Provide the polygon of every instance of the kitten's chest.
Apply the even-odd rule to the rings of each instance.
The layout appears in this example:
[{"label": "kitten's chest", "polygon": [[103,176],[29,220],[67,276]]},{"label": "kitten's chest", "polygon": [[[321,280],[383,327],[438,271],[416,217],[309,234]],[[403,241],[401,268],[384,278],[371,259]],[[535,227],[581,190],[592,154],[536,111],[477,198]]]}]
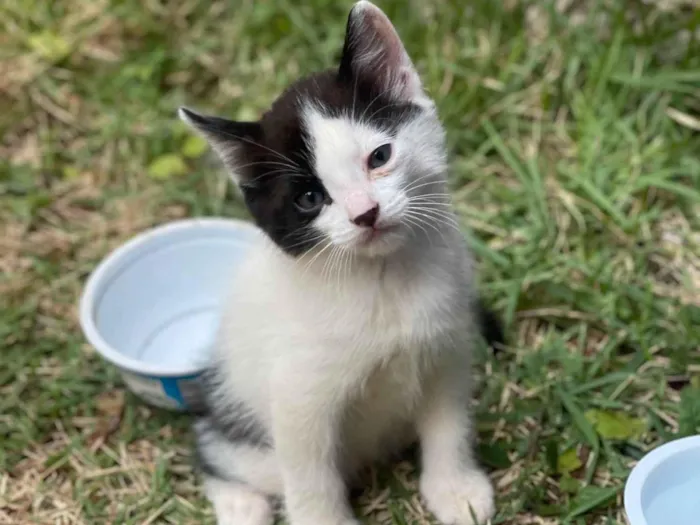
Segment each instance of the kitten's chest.
[{"label": "kitten's chest", "polygon": [[359,286],[346,295],[340,294],[331,298],[329,304],[325,307],[327,326],[332,326],[332,333],[358,342],[367,346],[385,345],[391,354],[398,347],[407,347],[419,345],[432,344],[439,335],[450,332],[462,308],[459,298],[459,286],[445,279],[441,281],[425,278],[400,282],[392,281],[378,285]]},{"label": "kitten's chest", "polygon": [[378,363],[371,371],[363,383],[358,395],[358,404],[368,407],[380,407],[385,404],[391,406],[393,411],[399,413],[412,410],[422,397],[423,387],[423,379],[427,373],[428,361],[413,353],[399,349],[394,355]]},{"label": "kitten's chest", "polygon": [[367,376],[348,404],[342,440],[349,455],[346,461],[361,464],[375,460],[391,450],[399,450],[407,445],[413,440],[415,415],[424,396],[425,372],[417,356],[407,353],[400,353],[378,365]]}]

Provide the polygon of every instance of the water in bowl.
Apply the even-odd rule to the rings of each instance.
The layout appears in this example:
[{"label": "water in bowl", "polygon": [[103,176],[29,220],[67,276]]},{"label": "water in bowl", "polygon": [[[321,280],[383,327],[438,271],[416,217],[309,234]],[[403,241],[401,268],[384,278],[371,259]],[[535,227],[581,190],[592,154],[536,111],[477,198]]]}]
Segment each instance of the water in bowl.
[{"label": "water in bowl", "polygon": [[154,328],[144,339],[141,345],[135,352],[136,357],[143,362],[157,365],[166,362],[172,367],[187,367],[195,365],[209,354],[212,346],[218,318],[218,309],[216,305],[206,307],[193,308],[172,316]]},{"label": "water in bowl", "polygon": [[652,498],[646,509],[645,516],[649,525],[696,525],[700,524],[700,470],[697,477],[677,485],[670,485]]},{"label": "water in bowl", "polygon": [[700,448],[673,455],[650,472],[642,493],[642,502],[647,525],[700,525]]}]

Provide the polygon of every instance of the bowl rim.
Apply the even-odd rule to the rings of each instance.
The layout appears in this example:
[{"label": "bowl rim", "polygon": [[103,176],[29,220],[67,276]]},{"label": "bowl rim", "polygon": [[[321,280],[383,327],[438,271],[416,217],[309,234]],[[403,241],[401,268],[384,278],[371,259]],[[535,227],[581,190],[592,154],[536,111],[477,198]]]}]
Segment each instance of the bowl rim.
[{"label": "bowl rim", "polygon": [[643,511],[642,496],[644,486],[650,475],[658,466],[674,456],[685,451],[700,447],[700,434],[677,439],[666,443],[652,450],[641,459],[633,469],[627,480],[624,492],[624,506],[628,522],[632,525],[648,525]]},{"label": "bowl rim", "polygon": [[215,227],[238,231],[247,229],[253,231],[257,230],[254,224],[240,219],[212,217],[182,219],[155,226],[137,234],[107,254],[92,271],[85,283],[79,302],[79,322],[87,340],[103,358],[121,369],[143,376],[156,377],[176,377],[197,375],[204,369],[200,366],[181,366],[155,365],[124,355],[109,344],[101,335],[94,318],[98,290],[111,270],[120,265],[126,256],[157,238],[180,230]]}]

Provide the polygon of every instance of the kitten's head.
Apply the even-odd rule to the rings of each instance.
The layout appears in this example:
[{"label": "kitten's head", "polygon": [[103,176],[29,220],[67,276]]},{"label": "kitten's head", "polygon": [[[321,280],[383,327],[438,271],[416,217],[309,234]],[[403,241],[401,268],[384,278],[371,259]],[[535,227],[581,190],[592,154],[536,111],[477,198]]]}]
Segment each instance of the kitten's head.
[{"label": "kitten's head", "polygon": [[237,122],[198,114],[182,107],[180,116],[205,136],[224,161],[242,190],[246,203],[257,223],[281,249],[292,255],[333,247],[367,257],[381,257],[396,251],[426,231],[424,222],[435,222],[440,212],[432,207],[444,194],[445,153],[443,131],[432,102],[423,91],[419,77],[390,21],[382,11],[370,2],[356,3],[349,15],[346,38],[339,67],[298,81],[286,90],[258,122]]}]

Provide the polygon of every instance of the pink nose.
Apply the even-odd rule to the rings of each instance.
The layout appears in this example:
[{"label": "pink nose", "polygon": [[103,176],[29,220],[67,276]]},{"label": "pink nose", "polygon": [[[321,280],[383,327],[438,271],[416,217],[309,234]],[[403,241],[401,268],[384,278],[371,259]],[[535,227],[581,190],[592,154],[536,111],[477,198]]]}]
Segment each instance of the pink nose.
[{"label": "pink nose", "polygon": [[370,196],[369,192],[362,190],[355,190],[350,192],[345,196],[344,203],[349,217],[352,222],[358,226],[371,227],[374,225],[379,215],[379,207],[377,202]]},{"label": "pink nose", "polygon": [[352,222],[359,226],[368,227],[373,227],[377,220],[379,213],[379,207],[380,206],[376,205],[363,213],[353,218]]}]

